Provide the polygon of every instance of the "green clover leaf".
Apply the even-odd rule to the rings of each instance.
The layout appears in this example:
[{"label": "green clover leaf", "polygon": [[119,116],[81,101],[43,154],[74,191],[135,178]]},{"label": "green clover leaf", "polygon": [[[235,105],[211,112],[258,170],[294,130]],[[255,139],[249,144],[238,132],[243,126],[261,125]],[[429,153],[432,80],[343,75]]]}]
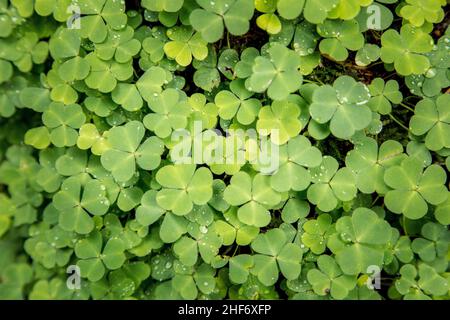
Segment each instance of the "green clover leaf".
[{"label": "green clover leaf", "polygon": [[450,47],[448,44],[450,37],[448,34],[444,34],[439,39],[437,43],[437,48],[434,46],[432,51],[425,54],[430,60],[431,67],[422,75],[411,75],[405,78],[406,83],[412,94],[413,93],[421,96],[434,97],[440,94],[443,88],[450,86],[450,75],[447,70],[450,66],[450,58],[449,60]]},{"label": "green clover leaf", "polygon": [[380,78],[375,78],[368,87],[371,95],[368,105],[372,110],[379,113],[383,115],[389,114],[392,110],[392,104],[398,104],[402,102],[403,98],[402,94],[399,90],[399,86],[397,81],[393,80],[389,80],[386,82]]},{"label": "green clover leaf", "polygon": [[[55,102],[60,102],[66,105],[74,104],[78,101],[79,95],[75,89],[73,84],[64,80],[60,76],[60,69],[67,64],[62,64],[61,66],[57,66],[49,71],[48,82],[51,87],[50,98]],[[67,78],[78,76],[70,73],[69,69],[67,70],[68,73],[66,74]],[[77,60],[75,58],[68,61],[68,63]],[[81,76],[86,77],[86,73]]]},{"label": "green clover leaf", "polygon": [[153,170],[159,166],[164,148],[162,141],[156,137],[148,137],[141,145],[141,142],[144,137],[145,129],[141,122],[136,121],[132,121],[122,126],[113,128],[109,131],[108,140],[111,148],[103,152],[101,158],[101,162],[105,169],[111,172],[114,178],[120,182],[125,182],[132,178],[136,171],[136,164],[141,168],[147,170]]},{"label": "green clover leaf", "polygon": [[368,66],[369,64],[378,60],[380,56],[380,49],[377,45],[369,44],[364,44],[364,46],[357,51],[355,58],[355,63],[359,66]]},{"label": "green clover leaf", "polygon": [[61,103],[52,102],[47,109],[42,115],[42,120],[44,124],[50,131],[50,140],[56,147],[73,146],[77,143],[78,133],[76,129],[80,128],[86,119],[82,109],[78,104],[64,105]]},{"label": "green clover leaf", "polygon": [[319,45],[320,52],[327,55],[337,61],[343,61],[347,59],[349,50],[355,51],[364,47],[364,37],[360,32],[358,22],[354,20],[349,21],[329,20],[325,20],[324,23],[317,26],[317,33],[324,38]]},{"label": "green clover leaf", "polygon": [[447,280],[439,275],[433,268],[425,264],[419,264],[419,270],[417,271],[416,267],[410,264],[405,264],[400,270],[401,278],[395,281],[395,287],[400,294],[402,295],[404,300],[432,300],[428,295],[444,295],[448,290]]},{"label": "green clover leaf", "polygon": [[413,134],[418,135],[425,135],[425,144],[428,149],[433,151],[437,151],[443,148],[450,148],[450,113],[448,110],[448,106],[450,102],[450,96],[446,94],[438,96],[436,100],[429,99],[427,98],[420,101],[416,106],[414,115],[410,121],[410,129]]},{"label": "green clover leaf", "polygon": [[429,204],[437,205],[444,202],[448,196],[448,191],[444,184],[446,180],[446,173],[440,166],[435,164],[430,166],[423,171],[422,164],[415,159],[407,158],[398,165],[392,166],[385,171],[384,178],[386,184],[395,190],[388,191],[385,196],[385,203],[387,208],[391,211],[398,214],[402,213],[410,219],[419,219],[427,213]]},{"label": "green clover leaf", "polygon": [[198,246],[197,242],[193,239],[189,237],[183,236],[174,244],[173,250],[175,255],[177,255],[181,262],[187,266],[193,266],[197,262],[198,256]]},{"label": "green clover leaf", "polygon": [[305,0],[305,5],[304,9],[303,14],[306,20],[311,23],[316,24],[323,23],[332,9],[336,7],[340,2],[336,0]]},{"label": "green clover leaf", "polygon": [[327,85],[317,88],[312,95],[312,103],[309,110],[312,118],[321,125],[329,122],[331,133],[338,138],[347,139],[354,135],[356,131],[366,128],[372,120],[372,113],[367,105],[370,95],[369,91],[365,85],[356,81],[352,78],[348,76],[341,76],[333,82],[333,86]]},{"label": "green clover leaf", "polygon": [[222,51],[220,55],[218,60],[217,67],[222,74],[228,79],[233,81],[236,77],[236,73],[235,68],[239,60],[239,56],[237,51],[233,49],[224,49],[226,50]]},{"label": "green clover leaf", "polygon": [[193,121],[202,121],[202,128],[209,129],[214,128],[217,123],[218,109],[215,103],[207,102],[205,95],[199,93],[195,93],[188,98],[188,102],[192,110],[190,118]]},{"label": "green clover leaf", "polygon": [[127,188],[121,188],[120,192],[117,199],[117,205],[121,211],[126,212],[128,212],[140,204],[140,201],[143,195],[143,191],[138,187],[132,187],[134,186]]},{"label": "green clover leaf", "polygon": [[445,295],[448,291],[448,280],[437,273],[434,268],[425,264],[421,264],[419,267],[419,279],[418,284],[420,288],[424,290],[424,292],[431,295],[440,296]]},{"label": "green clover leaf", "polygon": [[255,0],[255,8],[264,14],[259,16],[256,22],[259,27],[264,30],[271,34],[278,34],[281,30],[282,27],[281,22],[277,15],[274,14],[276,9],[282,18],[290,20],[297,18],[301,13],[305,4],[304,0],[299,1],[285,0],[273,1]]},{"label": "green clover leaf", "polygon": [[430,66],[430,60],[423,54],[431,51],[433,44],[433,40],[430,35],[419,29],[415,28],[409,24],[405,24],[401,29],[399,34],[396,30],[390,29],[383,33],[381,40],[382,46],[380,56],[384,63],[393,63],[397,72],[401,75],[407,76],[413,74],[423,74]]},{"label": "green clover leaf", "polygon": [[[0,58],[6,59],[11,61],[21,72],[30,72],[34,64],[40,64],[44,63],[47,58],[49,49],[48,48],[48,43],[44,41],[39,41],[39,35],[35,32],[28,30],[23,30],[21,36],[15,41],[14,45],[14,49],[10,47],[10,48],[2,50],[0,54]],[[2,42],[2,46],[7,46],[8,43],[4,43]]]},{"label": "green clover leaf", "polygon": [[207,264],[201,264],[198,268],[186,270],[187,268],[181,264],[180,264],[175,261],[174,267],[181,270],[177,272],[172,280],[172,288],[179,293],[182,298],[190,300],[196,299],[199,293],[208,294],[212,293],[214,290],[216,285],[216,281],[214,277],[216,271]]},{"label": "green clover leaf", "polygon": [[119,105],[121,105],[125,110],[133,112],[141,109],[143,105],[143,100],[138,90],[134,84],[123,83],[119,83],[114,89],[111,94],[113,101]]},{"label": "green clover leaf", "polygon": [[34,237],[27,239],[24,247],[26,251],[34,260],[38,261],[47,268],[62,267],[68,263],[72,255],[73,251],[71,248],[66,248],[71,245],[71,240],[74,235],[72,232],[68,232],[56,225],[54,228],[50,229],[45,232],[39,233]]},{"label": "green clover leaf", "polygon": [[[157,202],[157,192],[154,190],[149,190],[142,197],[140,206],[136,210],[136,218],[138,223],[144,226],[148,226],[153,224],[162,218],[162,222],[159,229],[158,239],[160,242],[159,238],[166,243],[171,243],[177,241],[181,236],[187,232],[188,221],[184,217],[175,215],[159,206]],[[153,245],[150,241],[148,244]]]},{"label": "green clover leaf", "polygon": [[318,269],[312,269],[308,271],[307,276],[308,282],[311,283],[314,292],[319,295],[327,295],[328,293],[335,299],[340,300],[344,299],[355,286],[356,284],[356,276],[344,275],[336,262],[331,256],[325,255],[321,255],[317,260]]},{"label": "green clover leaf", "polygon": [[86,152],[82,150],[75,148],[70,148],[63,154],[58,153],[54,155],[55,159],[54,166],[58,174],[68,177],[71,176],[76,176],[84,173],[88,171],[87,169],[88,165],[88,156]]},{"label": "green clover leaf", "polygon": [[156,202],[156,196],[157,192],[154,190],[148,190],[142,197],[140,204],[141,204],[136,210],[136,218],[139,223],[145,226],[151,225],[152,224],[159,220],[159,219],[166,211],[160,207]]},{"label": "green clover leaf", "polygon": [[403,263],[408,263],[412,261],[414,257],[413,251],[411,247],[411,239],[407,236],[400,236],[398,229],[392,228],[392,235],[391,239],[388,244],[388,248],[385,254],[385,263],[389,264],[395,260],[395,259]]},{"label": "green clover leaf", "polygon": [[80,34],[83,38],[87,38],[95,43],[101,43],[106,39],[108,32],[108,26],[115,30],[119,30],[125,27],[127,20],[127,16],[125,13],[125,1],[103,0],[92,1],[84,0],[79,0],[79,2],[81,17],[79,22],[80,26]]},{"label": "green clover leaf", "polygon": [[224,90],[219,92],[215,97],[215,103],[219,109],[218,113],[221,118],[229,121],[235,117],[238,122],[244,125],[249,125],[254,121],[261,107],[261,103],[258,99],[252,98],[253,93],[247,90],[242,80],[235,80],[230,83],[230,91]]},{"label": "green clover leaf", "polygon": [[175,59],[178,64],[185,67],[191,64],[193,57],[198,60],[204,60],[208,54],[207,42],[202,37],[200,33],[195,33],[193,29],[189,27],[184,26],[180,27],[173,27],[166,32],[171,41],[166,43],[164,46],[164,51],[169,58]]},{"label": "green clover leaf", "polygon": [[301,61],[300,71],[304,74],[308,74],[312,72],[306,73],[303,72],[302,64],[307,57],[313,55],[319,39],[319,35],[316,33],[316,29],[314,25],[304,21],[296,26],[292,46],[295,52],[299,54],[300,56],[305,57]]},{"label": "green clover leaf", "polygon": [[24,263],[13,263],[3,267],[1,275],[3,280],[0,286],[0,298],[6,300],[12,300],[23,299],[25,295],[24,289],[25,285],[29,284],[33,278],[33,269],[28,265]]},{"label": "green clover leaf", "polygon": [[[0,299],[61,300],[140,300],[145,299],[224,300],[288,299],[315,300],[449,300],[450,275],[448,271],[450,208],[449,174],[450,166],[450,30],[445,22],[447,0],[58,0],[0,0]],[[380,273],[382,290],[372,290],[369,282],[376,286]]]},{"label": "green clover leaf", "polygon": [[322,163],[319,167],[311,168],[309,169],[311,176],[312,185],[308,188],[307,193],[308,200],[315,205],[321,210],[325,212],[329,212],[336,208],[338,204],[338,200],[343,201],[349,201],[356,197],[357,192],[355,175],[350,168],[345,167],[338,170],[339,166],[337,161],[333,158],[329,156],[324,156]]},{"label": "green clover leaf", "polygon": [[[14,26],[14,25],[10,16],[2,13],[2,14],[0,17],[0,26],[2,31],[0,31],[0,37],[8,37],[12,33]],[[3,11],[5,9],[4,6],[6,5],[3,5],[2,7]]]},{"label": "green clover leaf", "polygon": [[440,22],[444,17],[444,12],[441,7],[442,5],[439,1],[417,0],[406,0],[406,5],[400,9],[399,15],[405,19],[410,23],[416,27],[422,26],[425,22],[436,23]]},{"label": "green clover leaf", "polygon": [[155,98],[163,91],[162,86],[169,83],[173,78],[172,74],[166,70],[160,67],[150,67],[139,79],[136,83],[136,86],[143,99],[149,103],[152,103]]},{"label": "green clover leaf", "polygon": [[92,154],[99,156],[105,151],[111,147],[107,139],[108,132],[106,131],[100,134],[97,128],[94,124],[90,123],[86,123],[81,126],[79,130],[79,135],[77,141],[77,147],[82,150],[91,149]]},{"label": "green clover leaf", "polygon": [[41,113],[48,105],[51,101],[49,97],[49,90],[38,88],[27,87],[27,81],[22,77],[16,76],[9,81],[3,84],[0,84],[0,116],[7,118],[11,117],[16,112],[16,108],[24,106],[28,107]]},{"label": "green clover leaf", "polygon": [[260,109],[257,120],[256,127],[260,135],[266,136],[270,135],[271,142],[278,145],[282,145],[299,134],[302,128],[302,123],[299,118],[301,110],[297,104],[286,99],[285,101],[274,101],[270,106],[266,106]]},{"label": "green clover leaf", "polygon": [[219,179],[215,179],[213,182],[213,194],[212,198],[208,201],[208,205],[220,212],[224,212],[230,208],[229,204],[223,199],[223,193],[226,187],[226,183]]},{"label": "green clover leaf", "polygon": [[255,0],[255,7],[257,11],[264,13],[257,17],[256,23],[258,27],[266,31],[270,34],[277,34],[281,31],[282,27],[281,22],[279,18],[275,13],[277,6],[277,0],[266,0],[268,1],[260,0]]},{"label": "green clover leaf", "polygon": [[164,45],[167,40],[166,31],[162,26],[156,26],[151,29],[151,34],[146,37],[142,42],[142,47],[143,51],[141,53],[141,58],[145,52],[148,55],[151,62],[156,63],[160,62],[164,57]]},{"label": "green clover leaf", "polygon": [[165,90],[159,95],[152,100],[154,101],[150,104],[150,108],[156,113],[149,113],[144,117],[143,122],[146,128],[154,132],[158,137],[163,138],[169,137],[173,130],[186,128],[191,109],[189,103],[185,100],[183,98],[178,90],[170,88]]},{"label": "green clover leaf", "polygon": [[332,225],[332,217],[328,214],[320,214],[317,219],[308,220],[304,223],[302,227],[304,231],[301,238],[302,243],[307,247],[315,254],[321,254],[325,251],[327,242],[329,236],[335,232],[335,228]]},{"label": "green clover leaf", "polygon": [[215,221],[213,225],[213,229],[222,239],[223,245],[227,246],[232,245],[235,241],[237,245],[243,246],[249,245],[258,234],[259,232],[259,228],[253,226],[249,226],[244,224],[238,219],[237,214],[237,207],[233,207],[228,211],[224,215],[225,220],[219,220]]},{"label": "green clover leaf", "polygon": [[134,30],[129,25],[125,29],[121,30],[108,30],[108,35],[105,41],[101,43],[95,44],[95,51],[98,57],[104,60],[110,60],[114,58],[118,63],[125,63],[130,61],[132,57],[139,53],[141,48],[141,44],[138,40],[133,38],[134,34]]},{"label": "green clover leaf", "polygon": [[122,241],[117,238],[110,238],[103,247],[103,242],[101,233],[97,232],[94,232],[87,237],[78,241],[75,246],[75,254],[81,260],[78,260],[77,264],[80,268],[81,272],[81,276],[90,279],[88,280],[94,282],[101,279],[105,273],[105,269],[116,270],[122,266],[126,259],[124,252],[125,249]]},{"label": "green clover leaf", "polygon": [[240,61],[237,62],[235,67],[235,71],[238,78],[243,79],[250,77],[252,73],[252,69],[253,63],[256,57],[260,55],[258,49],[251,47],[243,50],[240,57]]},{"label": "green clover leaf", "polygon": [[107,214],[103,219],[105,227],[102,233],[110,239],[120,239],[125,249],[129,250],[139,245],[142,241],[141,237],[134,231],[130,227],[130,223],[127,223],[124,228],[121,222],[117,216],[113,214]]},{"label": "green clover leaf", "polygon": [[216,257],[222,244],[220,237],[213,231],[204,226],[200,226],[192,222],[188,227],[188,232],[193,237],[184,236],[175,242],[173,247],[174,253],[180,260],[184,264],[188,266],[193,266],[197,261],[199,252],[203,261],[211,265],[213,259]]},{"label": "green clover leaf", "polygon": [[224,198],[231,206],[240,206],[237,213],[238,219],[242,222],[250,226],[261,227],[268,225],[271,219],[271,215],[268,209],[278,204],[281,200],[281,195],[270,187],[270,177],[259,174],[255,175],[252,179],[248,173],[241,171],[232,176],[230,185],[227,186],[224,192]]},{"label": "green clover leaf", "polygon": [[[396,2],[396,0],[384,0],[386,1],[372,2],[369,6],[362,8],[357,17],[355,18],[358,22],[360,26],[360,31],[364,32],[370,29],[379,31],[388,29],[392,24],[394,19],[394,15],[392,11],[386,6],[378,2],[381,2],[387,4]],[[375,17],[374,12],[378,12]]]},{"label": "green clover leaf", "polygon": [[384,174],[386,169],[394,165],[397,165],[407,157],[403,152],[403,147],[398,141],[389,140],[382,143],[379,148],[377,142],[371,138],[364,137],[364,138],[355,142],[355,148],[347,153],[346,160],[345,158],[346,165],[356,173],[356,186],[364,193],[370,194],[376,192],[379,194],[386,194],[390,189],[386,184],[384,180]]},{"label": "green clover leaf", "polygon": [[59,1],[53,0],[36,0],[34,4],[34,8],[37,13],[42,16],[48,16],[53,13],[54,19],[61,22],[67,21],[70,16],[70,14],[67,9],[70,6],[71,2],[70,0],[63,0]]},{"label": "green clover leaf", "polygon": [[450,223],[450,210],[449,212],[450,206],[450,197],[448,197],[448,199],[444,202],[438,205],[435,209],[434,213],[436,220],[440,223],[444,225],[449,225]]},{"label": "green clover leaf", "polygon": [[241,286],[243,289],[242,291],[236,292],[231,293],[231,296],[235,299],[253,299],[257,298],[272,299],[278,299],[279,295],[274,288],[274,286],[266,286],[260,282],[256,276],[250,274],[247,281]]},{"label": "green clover leaf", "polygon": [[250,274],[250,269],[252,269],[254,265],[254,261],[253,256],[246,254],[242,254],[232,257],[229,261],[229,275],[230,279],[233,283],[237,283],[239,284],[247,282]]},{"label": "green clover leaf", "polygon": [[81,288],[77,290],[71,290],[67,288],[67,284],[64,279],[58,278],[54,278],[50,280],[40,280],[35,283],[30,293],[28,298],[31,300],[87,300],[89,297],[89,289],[87,285],[81,285]]},{"label": "green clover leaf", "polygon": [[88,75],[90,70],[90,66],[87,60],[77,56],[73,58],[66,61],[58,68],[58,73],[61,79],[67,82],[72,82],[76,80],[81,80],[85,79]]},{"label": "green clover leaf", "polygon": [[51,142],[51,138],[49,130],[44,126],[30,129],[25,133],[24,140],[25,144],[30,145],[37,149],[43,149],[47,148],[50,144]]},{"label": "green clover leaf", "polygon": [[300,58],[295,52],[279,44],[273,44],[268,50],[269,57],[256,57],[254,60],[250,77],[246,81],[246,88],[250,91],[261,93],[267,90],[267,93],[270,98],[274,100],[283,100],[287,99],[288,95],[299,89],[302,83],[302,74],[298,71],[300,64]]},{"label": "green clover leaf", "polygon": [[2,214],[0,214],[0,237],[1,237],[10,229],[12,220],[11,218],[12,212],[14,207],[9,198],[2,194],[0,197],[0,208],[2,208]]},{"label": "green clover leaf", "polygon": [[424,167],[426,167],[432,164],[432,159],[430,151],[426,148],[425,144],[417,141],[410,141],[407,146],[406,150],[409,157],[412,158],[416,159],[421,162],[422,162]]},{"label": "green clover leaf", "polygon": [[91,232],[94,227],[94,222],[88,213],[95,215],[104,215],[108,210],[110,204],[106,196],[106,188],[97,180],[91,180],[83,184],[78,177],[71,177],[62,182],[61,191],[55,194],[53,202],[56,209],[60,212],[59,219],[59,223],[62,228],[67,231],[74,231],[81,234],[87,234]]},{"label": "green clover leaf", "polygon": [[105,117],[110,116],[113,111],[118,107],[112,100],[110,97],[104,96],[95,97],[93,96],[88,96],[84,101],[84,105],[88,110],[92,112],[96,115],[101,117]]},{"label": "green clover leaf", "polygon": [[367,270],[368,266],[373,265],[382,267],[384,255],[384,250],[391,236],[391,227],[386,221],[382,219],[374,212],[366,208],[358,208],[349,216],[341,217],[336,223],[336,233],[329,238],[327,245],[336,256],[336,260],[343,272],[348,275],[356,275]]},{"label": "green clover leaf", "polygon": [[281,217],[284,222],[289,223],[294,223],[300,219],[304,218],[309,214],[310,210],[310,206],[308,202],[298,197],[296,193],[289,194],[289,198],[285,203],[281,213]]},{"label": "green clover leaf", "polygon": [[175,12],[179,11],[182,7],[184,2],[184,0],[145,0],[143,1],[142,2],[142,6],[148,9],[148,10],[160,12],[160,11],[171,12]]},{"label": "green clover leaf", "polygon": [[254,268],[250,271],[259,278],[257,279],[266,286],[270,286],[276,283],[280,271],[286,279],[291,280],[296,278],[299,276],[301,269],[300,263],[302,259],[303,252],[297,245],[290,243],[285,234],[281,229],[272,229],[263,234],[259,234],[257,238],[252,242],[251,247],[257,254],[253,256],[254,262]]},{"label": "green clover leaf", "polygon": [[83,80],[89,88],[98,90],[103,93],[108,93],[114,90],[117,84],[117,81],[124,81],[129,79],[133,74],[133,70],[131,60],[126,63],[119,63],[115,61],[104,61],[98,58],[94,53],[89,53],[85,58],[89,63],[91,69],[88,76]]},{"label": "green clover leaf", "polygon": [[244,35],[249,29],[249,20],[252,18],[254,10],[254,4],[252,0],[219,0],[215,1],[203,0],[195,0],[202,8],[193,10],[190,15],[190,22],[193,28],[199,32],[206,41],[212,43],[218,41],[223,35],[224,29],[224,25],[231,34],[236,35]]},{"label": "green clover leaf", "polygon": [[413,240],[411,246],[413,251],[418,254],[421,259],[426,262],[430,262],[435,261],[436,257],[440,257],[445,256],[448,249],[448,238],[449,234],[445,227],[439,224],[431,222],[428,222],[422,226],[421,233],[424,238],[417,238]]},{"label": "green clover leaf", "polygon": [[169,210],[178,215],[184,215],[190,212],[193,208],[193,204],[200,205],[206,204],[212,198],[212,174],[207,168],[203,167],[196,169],[196,165],[186,165],[180,164],[178,165],[167,165],[158,170],[156,175],[156,179],[163,188],[158,193],[156,198],[158,205],[167,210]]},{"label": "green clover leaf", "polygon": [[333,19],[339,18],[344,20],[348,20],[352,19],[357,16],[363,6],[364,7],[370,5],[372,2],[372,0],[350,0],[346,1],[341,1],[335,6],[333,6],[333,10],[331,10],[327,16]]},{"label": "green clover leaf", "polygon": [[277,3],[277,10],[281,17],[285,19],[291,20],[297,18],[301,13],[303,9],[305,2],[306,1],[284,0],[279,0]]},{"label": "green clover leaf", "polygon": [[220,75],[219,71],[217,67],[217,53],[215,47],[211,47],[207,50],[210,52],[205,59],[201,61],[195,59],[192,64],[196,70],[193,78],[194,84],[206,91],[211,92],[215,88],[219,86],[220,82]]},{"label": "green clover leaf", "polygon": [[164,243],[172,243],[178,240],[181,236],[187,232],[188,220],[181,216],[179,216],[168,211],[165,215],[160,227],[159,236]]},{"label": "green clover leaf", "polygon": [[81,41],[80,37],[76,30],[71,29],[67,29],[61,28],[50,38],[49,45],[49,50],[51,55],[56,59],[62,59],[75,57],[79,54]]},{"label": "green clover leaf", "polygon": [[320,165],[322,161],[322,156],[320,150],[312,146],[309,140],[303,136],[298,136],[288,141],[286,145],[281,146],[279,158],[280,164],[278,169],[272,176],[270,181],[272,188],[279,192],[285,192],[290,190],[301,191],[307,189],[310,183],[311,179],[309,171],[306,168],[316,167]]}]

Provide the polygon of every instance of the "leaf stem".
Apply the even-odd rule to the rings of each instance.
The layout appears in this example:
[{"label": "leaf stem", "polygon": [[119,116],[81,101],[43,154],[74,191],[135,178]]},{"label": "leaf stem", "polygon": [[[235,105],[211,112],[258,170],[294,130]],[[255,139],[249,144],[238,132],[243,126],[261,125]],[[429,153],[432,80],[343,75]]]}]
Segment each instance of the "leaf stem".
[{"label": "leaf stem", "polygon": [[391,114],[389,114],[390,118],[404,129],[408,131],[409,131],[409,128],[407,127],[401,122],[397,119]]},{"label": "leaf stem", "polygon": [[237,245],[233,253],[232,257],[234,257],[236,254],[239,247],[239,245]]},{"label": "leaf stem", "polygon": [[401,103],[398,104],[412,112],[414,112],[414,109],[413,109],[409,106],[401,102]]},{"label": "leaf stem", "polygon": [[369,68],[379,65],[385,63],[382,61],[379,61],[375,62],[371,64],[368,65]]},{"label": "leaf stem", "polygon": [[321,85],[323,85],[323,83],[321,82],[307,79],[303,79],[303,82],[308,83],[316,84]]},{"label": "leaf stem", "polygon": [[403,227],[404,232],[406,236],[409,236],[406,228],[406,219],[404,215],[402,215]]},{"label": "leaf stem", "polygon": [[380,197],[378,194],[376,198],[375,199],[375,201],[374,199],[371,205],[372,208],[376,202],[377,202]]}]

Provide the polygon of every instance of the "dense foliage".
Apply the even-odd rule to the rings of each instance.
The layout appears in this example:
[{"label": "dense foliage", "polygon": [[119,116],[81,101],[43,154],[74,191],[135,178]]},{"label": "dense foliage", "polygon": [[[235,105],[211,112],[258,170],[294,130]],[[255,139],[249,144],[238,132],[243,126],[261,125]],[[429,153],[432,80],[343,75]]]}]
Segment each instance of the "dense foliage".
[{"label": "dense foliage", "polygon": [[[450,37],[447,0],[69,0],[0,0],[0,299],[449,299],[450,149]],[[276,155],[277,167],[269,170],[258,156],[265,147]],[[174,135],[182,132],[190,137],[181,145],[190,151],[180,160]],[[227,151],[210,158],[212,136]],[[256,132],[254,136],[223,135],[232,128]],[[367,285],[378,269],[381,288]],[[80,286],[70,287],[75,278],[80,270]],[[244,162],[232,161],[239,153]]]}]

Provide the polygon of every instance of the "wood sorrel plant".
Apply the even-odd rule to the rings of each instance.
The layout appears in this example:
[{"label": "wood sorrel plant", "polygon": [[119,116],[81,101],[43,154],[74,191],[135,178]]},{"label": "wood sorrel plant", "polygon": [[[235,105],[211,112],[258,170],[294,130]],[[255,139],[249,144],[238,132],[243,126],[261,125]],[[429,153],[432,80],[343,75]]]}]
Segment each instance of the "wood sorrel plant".
[{"label": "wood sorrel plant", "polygon": [[[448,11],[448,0],[188,0],[76,0],[32,1],[0,0],[0,299],[427,299],[450,299],[448,266],[450,209],[449,183],[450,157],[450,32],[443,21]],[[383,280],[372,283],[374,269]]]}]

